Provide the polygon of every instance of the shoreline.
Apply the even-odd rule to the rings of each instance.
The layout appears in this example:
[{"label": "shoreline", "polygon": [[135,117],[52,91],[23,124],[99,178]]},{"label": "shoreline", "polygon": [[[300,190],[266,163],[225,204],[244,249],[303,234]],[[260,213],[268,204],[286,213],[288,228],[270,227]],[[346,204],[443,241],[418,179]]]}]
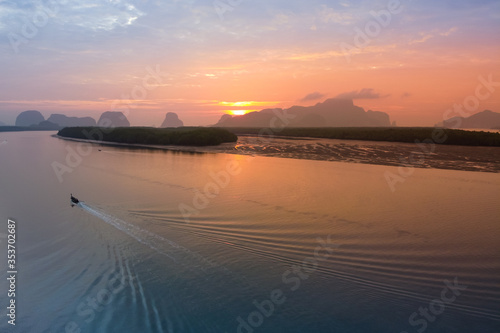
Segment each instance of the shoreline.
[{"label": "shoreline", "polygon": [[[124,148],[137,148],[159,150],[176,151],[194,153],[209,153],[212,151],[203,151],[202,152],[203,148],[218,147],[219,146],[191,146],[169,145],[151,145],[141,144],[119,143],[115,142],[98,140],[80,139],[67,137],[63,137],[56,134],[55,133],[52,137],[64,140],[94,144],[105,146],[119,147]],[[234,143],[230,145],[237,145]],[[225,145],[224,144],[219,145]]]}]

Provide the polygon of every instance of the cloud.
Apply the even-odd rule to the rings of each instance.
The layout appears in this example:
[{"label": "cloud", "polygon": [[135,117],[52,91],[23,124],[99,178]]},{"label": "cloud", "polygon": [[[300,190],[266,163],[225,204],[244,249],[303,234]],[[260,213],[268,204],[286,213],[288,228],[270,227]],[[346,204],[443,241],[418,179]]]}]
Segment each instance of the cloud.
[{"label": "cloud", "polygon": [[111,31],[117,28],[124,27],[131,25],[140,17],[146,15],[139,10],[132,4],[125,1],[119,1],[105,2],[93,0],[94,1],[76,2],[71,5],[61,6],[61,15],[55,16],[59,22],[67,26],[72,25],[78,26],[89,31]]},{"label": "cloud", "polygon": [[328,24],[328,23],[345,24],[349,24],[353,23],[354,19],[352,13],[343,12],[336,10],[325,5],[321,5],[317,15],[319,20],[323,23]]},{"label": "cloud", "polygon": [[[24,5],[15,3],[11,1],[0,2],[0,18],[3,23],[0,28],[5,30],[5,21],[7,21],[10,31],[14,31],[19,32],[22,26],[19,24],[28,22],[42,29],[48,24],[56,24],[62,26],[66,29],[71,26],[75,26],[80,27],[88,31],[111,31],[117,28],[129,26],[133,24],[137,19],[145,14],[129,2],[120,0],[110,1],[90,0],[86,1],[80,0],[76,0],[71,2],[63,2],[51,1],[37,2],[31,5]],[[42,22],[37,25],[38,21]]]},{"label": "cloud", "polygon": [[299,100],[302,102],[313,101],[321,99],[327,95],[318,92],[314,92],[307,95],[301,99]]},{"label": "cloud", "polygon": [[374,89],[370,88],[362,88],[364,89],[348,92],[342,93],[336,96],[335,98],[344,99],[376,99],[383,98],[388,96],[390,95],[382,95],[379,93],[374,92]]},{"label": "cloud", "polygon": [[419,43],[423,43],[430,39],[431,39],[437,36],[447,37],[449,36],[458,30],[458,28],[457,27],[453,27],[449,29],[449,30],[441,32],[437,32],[435,31],[431,33],[427,33],[421,32],[419,34],[421,37],[419,39],[415,39],[409,42],[410,45]]},{"label": "cloud", "polygon": [[401,96],[402,98],[406,98],[411,96],[412,94],[408,92],[404,92]]},{"label": "cloud", "polygon": [[441,36],[445,36],[446,37],[457,31],[459,29],[456,27],[454,27],[445,32],[440,33]]},{"label": "cloud", "polygon": [[421,38],[412,40],[409,44],[412,45],[412,44],[423,43],[430,39],[434,37],[433,35],[429,34],[423,35],[425,34],[420,34],[421,36]]}]

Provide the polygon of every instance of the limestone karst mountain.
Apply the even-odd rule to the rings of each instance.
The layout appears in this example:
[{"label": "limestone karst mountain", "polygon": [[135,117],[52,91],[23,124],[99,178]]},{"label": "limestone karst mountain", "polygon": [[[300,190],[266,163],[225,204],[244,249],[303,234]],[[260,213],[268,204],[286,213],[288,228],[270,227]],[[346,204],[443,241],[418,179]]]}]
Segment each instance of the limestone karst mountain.
[{"label": "limestone karst mountain", "polygon": [[172,112],[168,112],[166,115],[164,120],[161,126],[159,127],[166,128],[172,128],[181,127],[184,125],[182,120],[180,120],[177,114]]},{"label": "limestone karst mountain", "polygon": [[500,113],[489,110],[485,110],[475,114],[468,117],[454,117],[443,121],[443,127],[454,128],[479,129],[493,129],[500,128]]},{"label": "limestone karst mountain", "polygon": [[38,111],[36,110],[28,110],[23,112],[22,112],[18,115],[16,119],[15,126],[28,127],[28,126],[37,125],[41,122],[45,120],[44,116]]},{"label": "limestone karst mountain", "polygon": [[127,118],[122,112],[116,111],[105,111],[101,116],[98,122],[97,121],[97,126],[104,127],[130,127],[130,123]]},{"label": "limestone karst mountain", "polygon": [[90,117],[69,117],[65,115],[61,114],[53,114],[46,120],[48,121],[56,124],[60,126],[61,127],[77,127],[92,126],[96,126],[96,120]]},{"label": "limestone karst mountain", "polygon": [[300,106],[296,106],[286,109],[266,109],[259,111],[253,112],[240,116],[223,115],[215,126],[228,127],[273,127],[273,123],[279,122],[276,118],[281,119],[286,127],[378,127],[391,126],[389,115],[383,112],[370,110],[366,111],[362,108],[354,105],[351,99],[333,98],[309,107]]}]

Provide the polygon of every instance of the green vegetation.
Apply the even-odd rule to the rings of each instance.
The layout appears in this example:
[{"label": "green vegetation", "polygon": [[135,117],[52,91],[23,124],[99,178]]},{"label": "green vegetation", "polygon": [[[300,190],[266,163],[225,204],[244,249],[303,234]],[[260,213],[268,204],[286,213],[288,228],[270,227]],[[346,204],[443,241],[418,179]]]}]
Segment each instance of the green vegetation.
[{"label": "green vegetation", "polygon": [[259,135],[259,133],[268,134],[273,133],[278,137],[303,137],[337,139],[379,141],[403,142],[414,143],[416,139],[421,142],[425,140],[431,140],[435,143],[439,143],[447,145],[490,146],[500,146],[500,133],[470,131],[453,129],[447,129],[427,127],[338,127],[336,128],[288,128],[272,130],[273,129],[249,128],[226,128],[231,132],[238,135]]},{"label": "green vegetation", "polygon": [[236,142],[238,137],[234,134],[224,129],[216,128],[188,127],[176,128],[160,128],[138,127],[98,128],[100,127],[67,127],[59,131],[58,135],[62,137],[119,143],[130,144],[157,145],[205,146],[216,145],[227,142]]},{"label": "green vegetation", "polygon": [[30,131],[55,131],[56,129],[51,128],[47,128],[35,126],[26,127],[16,126],[0,126],[0,132],[11,132]]}]

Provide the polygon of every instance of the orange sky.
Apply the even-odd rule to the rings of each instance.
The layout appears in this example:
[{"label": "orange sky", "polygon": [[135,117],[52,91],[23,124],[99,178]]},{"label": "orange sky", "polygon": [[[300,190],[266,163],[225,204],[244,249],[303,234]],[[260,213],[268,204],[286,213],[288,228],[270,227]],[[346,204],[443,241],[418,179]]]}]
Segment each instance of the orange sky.
[{"label": "orange sky", "polygon": [[[312,1],[307,4],[297,1],[243,2],[229,11],[221,13],[211,3],[193,4],[173,2],[151,3],[87,1],[84,6],[71,3],[52,11],[46,24],[38,27],[35,36],[23,34],[22,18],[47,9],[36,7],[21,7],[10,1],[0,3],[1,32],[7,36],[1,44],[2,78],[0,93],[0,121],[12,124],[20,111],[37,108],[46,118],[52,113],[97,117],[106,110],[123,110],[133,125],[159,126],[167,112],[176,112],[186,125],[206,125],[216,123],[222,114],[237,110],[258,110],[269,107],[289,107],[293,105],[310,105],[348,92],[372,91],[370,96],[355,96],[354,103],[366,109],[385,111],[399,126],[432,125],[442,120],[446,110],[474,97],[481,77],[500,82],[500,3],[496,1],[444,1],[438,4],[428,1],[400,1],[398,7],[389,8],[388,1]],[[480,102],[471,114],[486,109],[500,112],[500,83]],[[154,72],[161,77],[152,78]],[[314,93],[314,98],[304,98]]]}]

